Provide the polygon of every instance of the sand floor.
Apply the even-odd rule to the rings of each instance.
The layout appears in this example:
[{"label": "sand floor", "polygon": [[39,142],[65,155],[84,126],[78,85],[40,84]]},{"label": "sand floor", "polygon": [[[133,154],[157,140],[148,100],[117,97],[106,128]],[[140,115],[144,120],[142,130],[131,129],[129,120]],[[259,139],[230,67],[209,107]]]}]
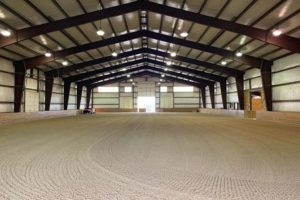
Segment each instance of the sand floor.
[{"label": "sand floor", "polygon": [[278,199],[289,200],[300,199],[300,125],[247,120],[225,117],[208,116],[194,113],[136,114],[120,114],[115,113],[90,116],[79,116],[60,119],[52,119],[4,126],[0,126],[0,199],[22,200],[27,199],[105,199],[146,199],[150,200],[167,199],[178,200],[199,199],[254,200],[267,199],[274,200]]}]

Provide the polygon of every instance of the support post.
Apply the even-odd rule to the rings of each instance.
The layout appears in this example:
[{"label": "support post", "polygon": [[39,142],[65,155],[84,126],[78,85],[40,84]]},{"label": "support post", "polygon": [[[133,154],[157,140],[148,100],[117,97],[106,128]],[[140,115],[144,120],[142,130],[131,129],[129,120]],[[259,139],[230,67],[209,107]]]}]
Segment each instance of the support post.
[{"label": "support post", "polygon": [[87,87],[87,92],[86,97],[87,95],[86,100],[86,108],[89,108],[90,104],[91,95],[92,89],[93,88]]},{"label": "support post", "polygon": [[205,87],[201,87],[201,95],[203,108],[206,108],[206,92]]},{"label": "support post", "polygon": [[272,111],[272,79],[271,64],[266,63],[262,63],[261,68],[261,74],[263,90],[264,90],[264,95],[266,106],[267,111]]},{"label": "support post", "polygon": [[227,109],[227,89],[226,80],[222,80],[221,82],[220,80],[220,86],[222,101],[223,105],[223,109]]},{"label": "support post", "polygon": [[64,110],[67,110],[68,108],[68,104],[70,92],[70,88],[71,82],[67,81],[64,81]]},{"label": "support post", "polygon": [[77,85],[77,109],[80,109],[82,94],[83,86],[78,84]]},{"label": "support post", "polygon": [[236,81],[236,85],[238,96],[239,103],[241,111],[242,110],[244,110],[244,80],[243,75],[239,75],[235,77]]},{"label": "support post", "polygon": [[13,63],[15,68],[15,79],[14,84],[15,82],[14,97],[14,112],[21,112],[21,107],[22,103],[23,93],[25,85],[25,80],[26,68],[23,62],[21,61],[17,61]]},{"label": "support post", "polygon": [[214,110],[215,106],[215,97],[214,84],[210,84],[212,85],[209,85],[209,89],[211,101],[211,106]]},{"label": "support post", "polygon": [[51,100],[53,87],[54,78],[52,76],[48,75],[45,74],[46,77],[45,82],[45,111],[49,111],[50,109]]}]

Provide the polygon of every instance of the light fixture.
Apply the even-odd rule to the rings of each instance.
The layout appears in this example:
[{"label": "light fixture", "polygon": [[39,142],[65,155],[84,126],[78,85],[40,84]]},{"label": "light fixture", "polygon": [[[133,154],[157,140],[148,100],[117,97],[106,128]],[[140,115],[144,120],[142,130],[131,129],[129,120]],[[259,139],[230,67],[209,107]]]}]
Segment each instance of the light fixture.
[{"label": "light fixture", "polygon": [[166,63],[168,66],[172,65],[172,62],[171,61],[167,61]]},{"label": "light fixture", "polygon": [[226,61],[222,61],[221,63],[224,67],[227,63]]},{"label": "light fixture", "polygon": [[176,52],[171,52],[170,55],[172,57],[176,57],[177,53],[176,55]]},{"label": "light fixture", "polygon": [[135,85],[134,81],[133,83],[132,81],[132,85]]},{"label": "light fixture", "polygon": [[65,66],[67,66],[69,64],[68,61],[64,61],[61,63]]},{"label": "light fixture", "polygon": [[118,54],[115,52],[113,52],[112,55],[113,57],[117,57]]},{"label": "light fixture", "polygon": [[102,29],[98,29],[96,33],[98,36],[104,36],[105,34],[105,33]]},{"label": "light fixture", "polygon": [[164,71],[168,71],[168,68],[164,68]]},{"label": "light fixture", "polygon": [[124,68],[120,71],[126,71],[128,69]]},{"label": "light fixture", "polygon": [[8,37],[12,35],[10,34],[12,34],[10,30],[6,29],[2,30],[1,31],[1,35],[5,36],[3,37]]},{"label": "light fixture", "polygon": [[129,79],[130,75],[130,74],[128,74],[127,76]]},{"label": "light fixture", "polygon": [[159,82],[156,84],[160,85],[162,83]]},{"label": "light fixture", "polygon": [[47,57],[51,57],[52,55],[52,53],[50,52],[46,52],[44,55]]},{"label": "light fixture", "polygon": [[235,55],[238,57],[240,57],[244,54],[242,52],[238,51],[238,53],[237,51]]},{"label": "light fixture", "polygon": [[180,33],[180,36],[183,37],[187,37],[188,35],[188,33],[187,32],[184,32]]},{"label": "light fixture", "polygon": [[164,79],[160,79],[160,82],[164,81],[162,80]]},{"label": "light fixture", "polygon": [[130,82],[133,82],[133,79],[130,79]]},{"label": "light fixture", "polygon": [[272,31],[273,36],[277,37],[281,35],[282,33],[282,31],[278,29],[276,29]]},{"label": "light fixture", "polygon": [[163,75],[162,73],[161,77],[165,77],[164,73]]}]

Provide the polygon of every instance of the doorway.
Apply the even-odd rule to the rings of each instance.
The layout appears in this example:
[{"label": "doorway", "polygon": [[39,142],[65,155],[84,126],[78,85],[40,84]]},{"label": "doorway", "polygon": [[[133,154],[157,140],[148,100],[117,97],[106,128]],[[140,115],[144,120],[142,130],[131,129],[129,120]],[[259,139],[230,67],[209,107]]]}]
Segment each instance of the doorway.
[{"label": "doorway", "polygon": [[263,105],[261,91],[251,91],[250,94],[250,102],[251,100],[250,104],[251,108],[249,108],[253,111],[258,111],[263,110]]},{"label": "doorway", "polygon": [[155,112],[155,97],[140,96],[137,98],[138,110],[140,112]]}]

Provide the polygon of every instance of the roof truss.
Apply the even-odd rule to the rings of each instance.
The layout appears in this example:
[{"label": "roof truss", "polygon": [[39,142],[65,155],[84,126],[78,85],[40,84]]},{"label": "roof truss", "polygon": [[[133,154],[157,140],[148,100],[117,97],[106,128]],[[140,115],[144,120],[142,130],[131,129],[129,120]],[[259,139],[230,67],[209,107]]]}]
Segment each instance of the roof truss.
[{"label": "roof truss", "polygon": [[27,39],[29,39],[35,36],[71,27],[101,19],[107,18],[124,14],[135,11],[142,10],[149,11],[197,23],[245,35],[282,48],[289,50],[293,52],[300,53],[300,39],[284,35],[280,37],[273,37],[271,32],[269,30],[265,30],[228,21],[184,10],[164,5],[159,4],[145,0],[139,0],[132,3],[124,4],[114,7],[108,8],[93,12],[56,21],[45,24],[34,26],[16,31],[13,36],[8,38],[0,37],[0,48]]}]

